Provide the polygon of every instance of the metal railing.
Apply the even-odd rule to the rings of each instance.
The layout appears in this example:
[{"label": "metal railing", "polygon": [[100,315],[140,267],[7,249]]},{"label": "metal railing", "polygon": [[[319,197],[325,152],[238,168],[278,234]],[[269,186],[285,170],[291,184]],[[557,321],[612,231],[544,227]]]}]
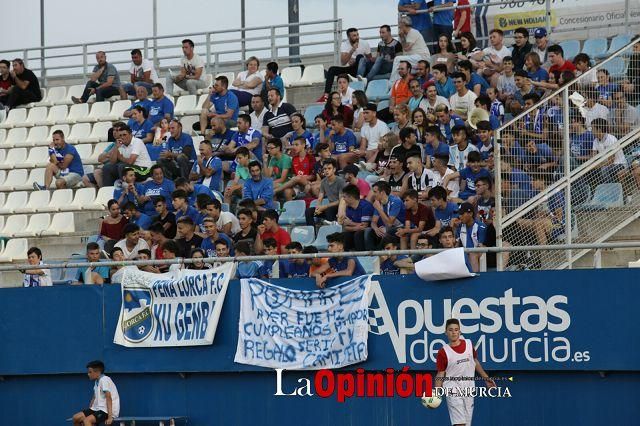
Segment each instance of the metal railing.
[{"label": "metal railing", "polygon": [[[640,58],[634,51],[636,40],[576,79],[555,90],[548,88],[543,99],[515,117],[496,131],[499,147],[495,153],[496,193],[502,195],[496,198],[496,226],[498,247],[506,241],[513,245],[591,243],[603,242],[640,216],[640,171],[636,158],[640,159],[640,120],[636,106],[640,99],[633,99],[633,107],[623,89],[624,79],[629,61]],[[570,249],[562,255],[555,251],[538,253],[531,262],[536,269],[570,268],[585,252],[574,253]],[[595,135],[605,142],[597,144],[598,152],[594,155],[593,151]],[[594,76],[599,83],[592,83]]]},{"label": "metal railing", "polygon": [[[16,50],[0,51],[0,57],[21,57],[34,72],[39,73],[43,81],[52,76],[88,76],[95,62],[94,55],[99,50],[105,51],[109,62],[117,66],[130,64],[130,51],[135,48],[141,49],[145,57],[153,60],[157,68],[178,65],[182,56],[180,44],[182,39],[188,38],[194,41],[197,53],[205,60],[207,73],[217,74],[225,64],[238,64],[237,68],[243,68],[242,64],[250,55],[277,61],[300,60],[303,56],[308,59],[315,56],[323,58],[330,53],[338,61],[342,32],[341,19],[336,20],[322,20],[285,24],[203,32],[178,34],[154,37],[145,37],[95,42],[48,46],[40,46]],[[299,54],[294,57],[289,57],[288,50],[292,46],[299,47]],[[288,42],[291,36],[299,37],[301,42],[293,46]],[[300,29],[297,33],[289,33],[290,26]],[[313,63],[306,59],[305,63]]]},{"label": "metal railing", "polygon": [[[58,269],[106,266],[141,266],[180,265],[204,262],[208,263],[256,261],[272,260],[271,261],[298,259],[314,259],[332,257],[342,258],[347,257],[375,257],[395,255],[434,255],[449,249],[415,249],[411,250],[396,250],[392,251],[384,250],[331,253],[329,252],[306,254],[259,255],[249,256],[195,258],[182,258],[155,260],[138,260],[116,261],[107,260],[98,262],[74,261],[55,263],[45,263],[41,265],[19,264],[8,264],[0,265],[0,272],[25,270],[26,269],[33,269],[35,265],[39,269]],[[526,251],[540,252],[549,251],[584,250],[595,251],[594,256],[598,255],[602,250],[619,249],[629,249],[640,250],[640,240],[631,242],[595,243],[551,245],[537,245],[523,246],[463,248],[466,253],[496,254]],[[595,262],[594,266],[598,267],[602,266]]]}]

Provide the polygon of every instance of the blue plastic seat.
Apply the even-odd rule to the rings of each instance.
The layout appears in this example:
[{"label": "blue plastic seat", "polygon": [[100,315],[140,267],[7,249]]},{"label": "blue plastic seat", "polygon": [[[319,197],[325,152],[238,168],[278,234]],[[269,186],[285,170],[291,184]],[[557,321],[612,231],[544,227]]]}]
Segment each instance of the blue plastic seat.
[{"label": "blue plastic seat", "polygon": [[354,90],[360,90],[364,91],[365,89],[365,82],[363,81],[353,81],[349,83],[349,87],[350,87]]},{"label": "blue plastic seat", "polygon": [[315,128],[315,117],[321,114],[324,108],[324,104],[313,104],[307,106],[304,112],[304,116],[306,123],[306,128]]},{"label": "blue plastic seat", "polygon": [[[610,56],[617,51],[621,49],[630,43],[632,38],[631,36],[625,34],[621,34],[614,37],[611,41],[610,47],[606,53],[602,57],[606,57]],[[631,50],[628,51],[631,53]]]},{"label": "blue plastic seat", "polygon": [[591,58],[600,58],[606,55],[608,43],[606,38],[594,38],[592,39],[587,39],[584,44],[581,52],[586,54]]},{"label": "blue plastic seat", "polygon": [[374,80],[369,83],[366,89],[366,94],[368,99],[373,102],[377,102],[383,100],[388,100],[390,96],[389,80],[385,79],[386,80]]},{"label": "blue plastic seat", "polygon": [[620,57],[616,57],[602,66],[603,68],[608,70],[612,78],[620,78],[625,76],[627,71],[627,67],[628,65],[624,58]]},{"label": "blue plastic seat", "polygon": [[291,241],[298,242],[304,246],[310,245],[314,241],[315,237],[315,231],[313,226],[298,226],[293,228],[290,233]]},{"label": "blue plastic seat", "polygon": [[329,235],[338,232],[342,232],[342,227],[339,225],[324,225],[319,228],[317,236],[314,242],[311,244],[319,249],[317,250],[326,250],[328,246],[327,237]]},{"label": "blue plastic seat", "polygon": [[558,44],[562,47],[564,54],[564,58],[571,60],[580,52],[580,41],[576,40],[567,40]]},{"label": "blue plastic seat", "polygon": [[389,101],[387,100],[381,100],[377,105],[377,111],[381,111],[382,110],[389,107]]},{"label": "blue plastic seat", "polygon": [[623,188],[621,183],[605,183],[597,186],[594,192],[592,199],[580,206],[580,210],[605,210],[611,208],[620,207],[624,205],[624,197]]},{"label": "blue plastic seat", "polygon": [[[318,203],[318,201],[319,200],[315,199],[311,201],[309,207],[316,207]],[[325,197],[322,201],[321,205],[325,205],[329,204],[329,200],[326,198]]]},{"label": "blue plastic seat", "polygon": [[285,225],[306,224],[305,215],[306,204],[304,200],[293,200],[285,202],[283,206],[283,210],[279,218],[279,225]]}]

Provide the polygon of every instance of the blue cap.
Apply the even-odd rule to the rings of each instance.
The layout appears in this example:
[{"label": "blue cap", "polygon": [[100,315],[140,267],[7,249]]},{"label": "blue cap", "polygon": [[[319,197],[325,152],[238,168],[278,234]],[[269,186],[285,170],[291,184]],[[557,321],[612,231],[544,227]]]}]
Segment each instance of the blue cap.
[{"label": "blue cap", "polygon": [[544,28],[537,28],[534,33],[534,37],[537,38],[541,38],[547,36],[547,30]]}]

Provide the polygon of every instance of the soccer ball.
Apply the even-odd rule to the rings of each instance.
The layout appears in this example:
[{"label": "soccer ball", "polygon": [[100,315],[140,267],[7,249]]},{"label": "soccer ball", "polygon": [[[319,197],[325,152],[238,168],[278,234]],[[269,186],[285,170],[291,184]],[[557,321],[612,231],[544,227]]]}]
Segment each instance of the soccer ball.
[{"label": "soccer ball", "polygon": [[140,335],[143,335],[145,331],[145,326],[141,325],[142,326],[139,326],[137,330]]},{"label": "soccer ball", "polygon": [[432,396],[425,396],[421,397],[421,402],[422,404],[425,408],[434,409],[438,408],[442,401],[441,397],[435,395],[435,392],[432,392]]}]

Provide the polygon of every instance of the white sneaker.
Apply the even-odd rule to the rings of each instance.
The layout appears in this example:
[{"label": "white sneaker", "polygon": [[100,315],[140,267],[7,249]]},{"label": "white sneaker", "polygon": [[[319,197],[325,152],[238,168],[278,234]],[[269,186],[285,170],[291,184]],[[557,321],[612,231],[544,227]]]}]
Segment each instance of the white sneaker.
[{"label": "white sneaker", "polygon": [[359,80],[363,82],[365,87],[367,86],[368,81],[366,77],[359,77]]}]

